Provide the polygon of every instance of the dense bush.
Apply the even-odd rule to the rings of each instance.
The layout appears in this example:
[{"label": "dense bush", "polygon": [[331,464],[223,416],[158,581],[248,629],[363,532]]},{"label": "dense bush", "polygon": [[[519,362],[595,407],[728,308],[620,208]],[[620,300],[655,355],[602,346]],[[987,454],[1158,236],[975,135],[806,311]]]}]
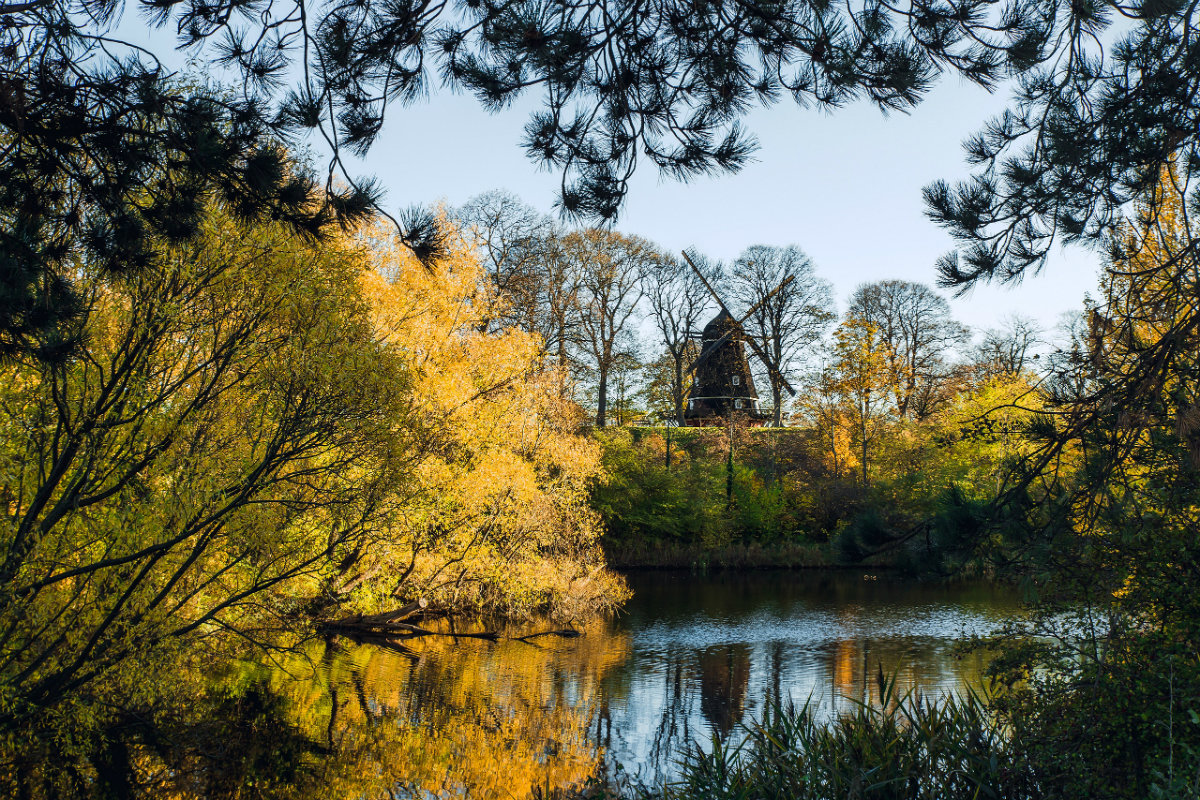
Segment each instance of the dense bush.
[{"label": "dense bush", "polygon": [[[671,566],[706,563],[748,566],[795,566],[815,562],[810,556],[797,557],[795,548],[823,550],[818,563],[858,562],[876,553],[889,562],[946,574],[962,568],[972,554],[960,554],[952,541],[964,518],[962,508],[973,508],[993,498],[1000,474],[1021,445],[1009,434],[1023,411],[1003,410],[991,427],[978,427],[977,415],[1025,390],[1025,382],[985,382],[930,419],[899,421],[878,435],[870,483],[864,487],[850,452],[828,453],[828,437],[818,427],[768,428],[598,428],[594,435],[602,449],[605,478],[592,489],[592,508],[600,515],[607,531],[605,547],[617,563]],[[734,554],[751,548],[762,560]],[[916,538],[909,534],[919,529],[929,535]]]},{"label": "dense bush", "polygon": [[828,559],[811,555],[816,546],[828,540],[829,525],[817,516],[825,510],[780,443],[791,444],[805,434],[799,431],[734,431],[734,463],[729,460],[729,432],[715,429],[605,429],[595,434],[603,449],[603,464],[607,478],[593,489],[592,504],[607,528],[606,547],[621,562],[637,561],[673,567],[698,562],[753,566],[823,562]]}]

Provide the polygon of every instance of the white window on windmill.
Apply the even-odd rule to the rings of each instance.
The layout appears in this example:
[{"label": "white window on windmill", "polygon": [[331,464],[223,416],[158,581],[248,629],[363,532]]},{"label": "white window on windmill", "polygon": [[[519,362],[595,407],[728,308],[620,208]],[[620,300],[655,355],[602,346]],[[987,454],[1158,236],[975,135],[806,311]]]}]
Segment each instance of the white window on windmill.
[{"label": "white window on windmill", "polygon": [[732,386],[740,386],[740,376],[736,374],[732,376]]},{"label": "white window on windmill", "polygon": [[743,400],[740,398],[735,399],[735,409],[743,409]]}]

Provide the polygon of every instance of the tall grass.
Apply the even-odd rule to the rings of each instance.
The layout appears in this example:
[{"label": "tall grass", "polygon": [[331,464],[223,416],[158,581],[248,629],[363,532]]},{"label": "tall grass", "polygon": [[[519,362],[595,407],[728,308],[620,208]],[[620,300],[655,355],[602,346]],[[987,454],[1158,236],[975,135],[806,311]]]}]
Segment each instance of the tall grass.
[{"label": "tall grass", "polygon": [[661,790],[662,800],[774,800],[854,800],[858,798],[920,800],[1028,799],[1039,796],[1028,768],[1013,747],[1011,735],[989,713],[984,699],[973,693],[929,702],[914,693],[897,694],[895,678],[887,679],[881,672],[877,678],[878,704],[860,702],[836,720],[821,719],[809,702],[801,707],[775,705],[767,708],[760,722],[749,726],[743,739],[714,740],[709,753],[694,747],[687,758],[681,780]]}]

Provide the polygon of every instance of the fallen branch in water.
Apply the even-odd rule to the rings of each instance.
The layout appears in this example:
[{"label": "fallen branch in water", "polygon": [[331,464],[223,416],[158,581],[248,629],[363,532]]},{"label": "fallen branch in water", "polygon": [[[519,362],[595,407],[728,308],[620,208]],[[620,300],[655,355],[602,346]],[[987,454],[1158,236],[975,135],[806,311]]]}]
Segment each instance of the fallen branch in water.
[{"label": "fallen branch in water", "polygon": [[438,633],[412,624],[400,622],[387,622],[360,620],[352,618],[324,623],[321,627],[328,631],[354,634],[375,635],[405,634],[411,636],[438,635]]},{"label": "fallen branch in water", "polygon": [[504,637],[497,631],[461,632],[452,630],[446,631],[434,631],[408,623],[388,620],[389,614],[367,616],[359,615],[325,623],[322,627],[326,631],[354,636],[385,638],[411,638],[427,636],[442,636],[454,638],[473,638],[497,641],[502,639],[526,642],[531,639],[544,636],[557,636],[563,638],[575,638],[582,635],[579,631],[572,629],[562,629],[542,631],[515,637]]},{"label": "fallen branch in water", "polygon": [[359,627],[370,628],[398,623],[426,610],[429,604],[425,598],[420,598],[396,610],[373,615],[358,614],[343,618],[326,624],[327,626],[344,627]]},{"label": "fallen branch in water", "polygon": [[564,638],[575,638],[582,635],[579,631],[572,629],[562,629],[558,630],[551,630],[538,632],[519,637],[513,637],[514,640],[523,641],[543,636],[558,636]]},{"label": "fallen branch in water", "polygon": [[327,631],[347,635],[380,639],[409,638],[424,636],[446,636],[456,638],[475,638],[496,641],[504,639],[526,642],[531,639],[544,636],[557,636],[563,638],[575,638],[582,634],[578,631],[570,628],[541,631],[517,637],[502,637],[499,632],[489,631],[464,633],[455,631],[433,631],[403,621],[416,615],[427,613],[429,603],[424,597],[393,611],[370,615],[358,614],[322,623],[320,627]]}]

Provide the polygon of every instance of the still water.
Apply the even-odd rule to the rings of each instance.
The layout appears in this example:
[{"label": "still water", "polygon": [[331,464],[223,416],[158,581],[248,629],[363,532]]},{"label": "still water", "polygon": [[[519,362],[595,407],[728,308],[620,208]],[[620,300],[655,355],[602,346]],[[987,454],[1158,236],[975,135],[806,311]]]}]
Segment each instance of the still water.
[{"label": "still water", "polygon": [[[360,797],[396,790],[416,796],[522,797],[546,788],[579,784],[600,775],[650,786],[673,777],[688,743],[733,735],[773,700],[813,703],[828,715],[865,694],[879,668],[899,675],[899,684],[935,696],[979,681],[986,656],[956,651],[955,643],[968,635],[985,634],[1017,609],[1013,595],[987,584],[915,585],[879,574],[806,572],[721,573],[709,576],[653,572],[629,575],[633,598],[620,618],[585,626],[581,637],[486,640],[447,636],[425,637],[386,647],[342,640],[320,643],[304,658],[277,666],[270,677],[272,689],[287,698],[312,735],[340,762],[339,773]],[[513,627],[508,636],[531,632]]]}]

